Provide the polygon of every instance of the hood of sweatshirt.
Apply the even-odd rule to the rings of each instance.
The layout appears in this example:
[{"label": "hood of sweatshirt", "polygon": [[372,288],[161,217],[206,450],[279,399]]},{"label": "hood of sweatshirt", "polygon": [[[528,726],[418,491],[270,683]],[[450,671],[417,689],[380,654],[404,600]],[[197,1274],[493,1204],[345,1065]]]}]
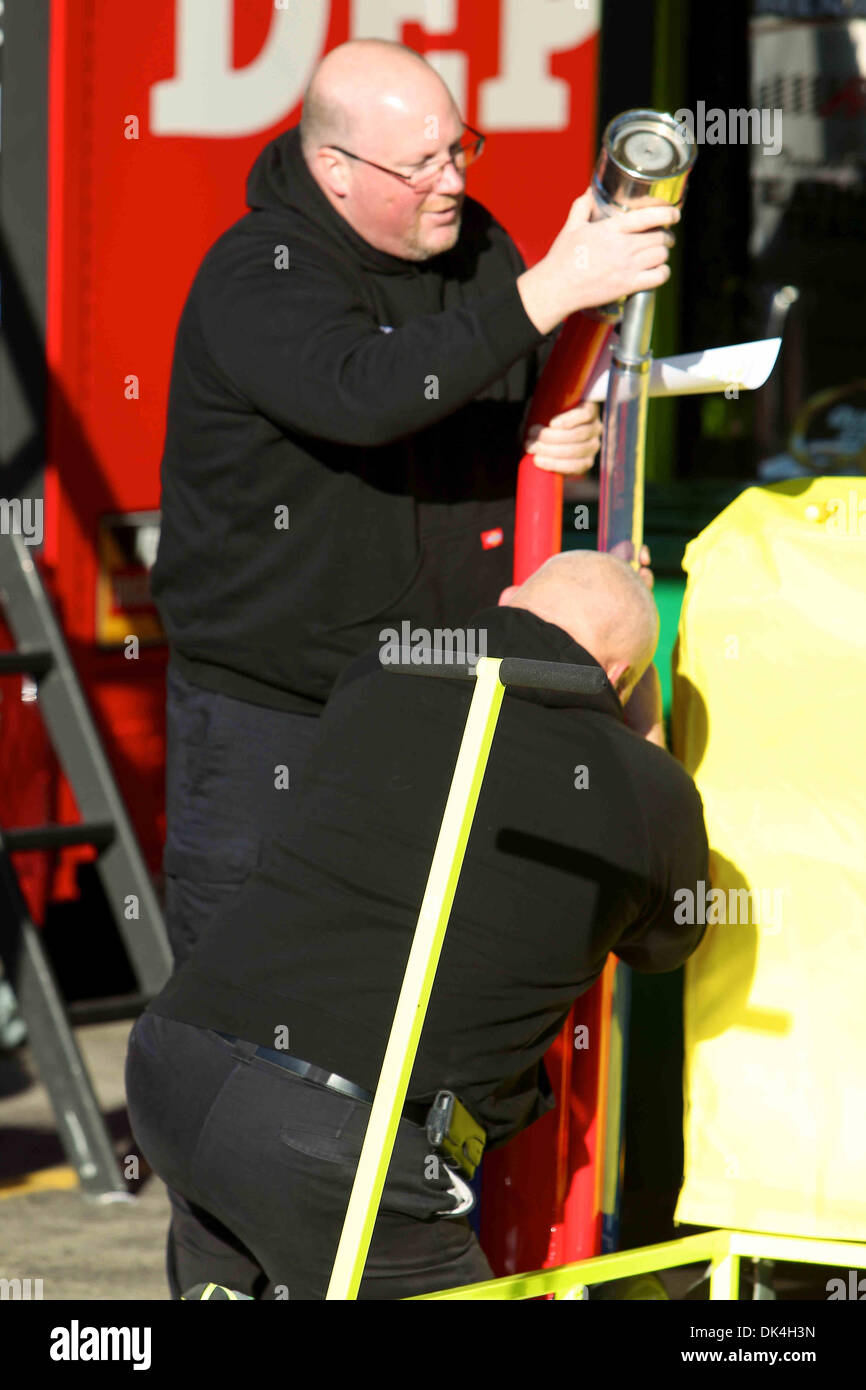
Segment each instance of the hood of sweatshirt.
[{"label": "hood of sweatshirt", "polygon": [[324,234],[340,243],[363,268],[382,274],[415,275],[421,268],[418,263],[393,256],[369,245],[331,205],[311,174],[301,149],[299,126],[294,126],[273,138],[262,150],[251,167],[246,186],[246,203],[253,212],[290,210],[310,223],[319,235]]}]

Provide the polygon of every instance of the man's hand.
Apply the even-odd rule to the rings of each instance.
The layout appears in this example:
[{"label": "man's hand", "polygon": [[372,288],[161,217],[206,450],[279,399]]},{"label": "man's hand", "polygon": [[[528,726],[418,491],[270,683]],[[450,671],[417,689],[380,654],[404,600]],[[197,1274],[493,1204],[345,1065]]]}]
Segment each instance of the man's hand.
[{"label": "man's hand", "polygon": [[659,674],[653,662],[648,667],[630,695],[625,706],[625,724],[643,737],[663,748],[665,744],[662,695]]},{"label": "man's hand", "polygon": [[536,467],[567,475],[580,476],[590,469],[599,450],[602,434],[602,426],[598,405],[593,402],[584,402],[573,408],[553,417],[547,426],[533,425],[527,432],[525,448],[532,455]]},{"label": "man's hand", "polygon": [[[651,555],[648,547],[645,543],[641,548],[639,554],[639,576],[651,591],[654,584],[654,575],[651,567]],[[611,549],[610,553],[628,562],[631,561],[633,547],[631,541],[623,540],[614,545]]]},{"label": "man's hand", "polygon": [[547,334],[574,311],[606,304],[640,291],[659,288],[669,279],[668,254],[675,241],[669,229],[680,220],[680,210],[660,202],[592,220],[597,208],[589,188],[572,206],[567,221],[543,259],[519,277],[516,283],[527,315],[541,333]]}]

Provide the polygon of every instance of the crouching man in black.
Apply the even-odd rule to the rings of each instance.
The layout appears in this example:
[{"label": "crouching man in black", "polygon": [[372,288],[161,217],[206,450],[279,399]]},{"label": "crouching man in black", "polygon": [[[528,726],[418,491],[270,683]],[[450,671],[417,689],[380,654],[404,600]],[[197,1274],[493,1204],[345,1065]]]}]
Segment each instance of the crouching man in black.
[{"label": "crouching man in black", "polygon": [[[304,776],[285,792],[285,815],[271,847],[241,894],[217,914],[187,961],[137,1021],[130,1038],[126,1084],[133,1132],[144,1155],[168,1187],[173,1209],[167,1269],[173,1297],[198,1281],[216,1281],[258,1298],[324,1298],[472,691],[472,683],[388,672],[375,649],[346,668],[322,716],[320,734]],[[704,928],[676,924],[674,892],[707,877],[707,844],[700,798],[690,778],[662,746],[659,680],[652,664],[659,623],[650,591],[625,563],[609,555],[581,552],[557,556],[474,619],[474,651],[603,667],[609,684],[594,697],[512,688],[506,691],[360,1291],[363,1299],[397,1299],[493,1277],[465,1214],[472,1201],[468,1167],[432,1154],[424,1123],[437,1091],[453,1091],[478,1149],[502,1145],[553,1105],[541,1060],[574,1001],[598,979],[609,950],[640,971],[672,971],[697,947]]]}]

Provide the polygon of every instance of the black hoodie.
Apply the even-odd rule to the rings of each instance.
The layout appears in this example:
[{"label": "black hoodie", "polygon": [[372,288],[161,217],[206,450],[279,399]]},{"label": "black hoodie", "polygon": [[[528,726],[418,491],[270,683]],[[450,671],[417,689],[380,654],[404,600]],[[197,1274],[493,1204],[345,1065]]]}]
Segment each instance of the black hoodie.
[{"label": "black hoodie", "polygon": [[479,203],[466,197],[460,238],[453,251],[417,264],[371,248],[332,207],[308,172],[295,127],[268,143],[251,169],[246,190],[250,211],[217,240],[202,262],[183,309],[175,343],[162,470],[162,529],[151,585],[177,666],[198,685],[272,708],[319,710],[345,663],[371,643],[386,626],[463,626],[476,609],[494,602],[511,577],[513,505],[521,423],[537,372],[536,351],[545,341],[526,314],[514,282],[526,266],[506,232]]}]

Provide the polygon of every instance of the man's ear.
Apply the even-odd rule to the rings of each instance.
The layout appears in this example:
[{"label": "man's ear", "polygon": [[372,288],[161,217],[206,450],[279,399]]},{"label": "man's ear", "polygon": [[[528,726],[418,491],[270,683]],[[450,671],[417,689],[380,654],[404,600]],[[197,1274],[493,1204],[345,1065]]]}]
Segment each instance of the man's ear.
[{"label": "man's ear", "polygon": [[507,606],[510,604],[511,598],[517,591],[518,586],[512,585],[505,588],[501,593],[498,600],[498,606]]},{"label": "man's ear", "polygon": [[330,147],[321,147],[316,151],[315,160],[319,177],[333,195],[339,198],[345,197],[349,191],[348,170],[344,158],[335,150]]},{"label": "man's ear", "polygon": [[615,661],[606,670],[607,678],[624,704],[623,695],[628,695],[631,676],[631,668],[628,663],[621,661]]}]

